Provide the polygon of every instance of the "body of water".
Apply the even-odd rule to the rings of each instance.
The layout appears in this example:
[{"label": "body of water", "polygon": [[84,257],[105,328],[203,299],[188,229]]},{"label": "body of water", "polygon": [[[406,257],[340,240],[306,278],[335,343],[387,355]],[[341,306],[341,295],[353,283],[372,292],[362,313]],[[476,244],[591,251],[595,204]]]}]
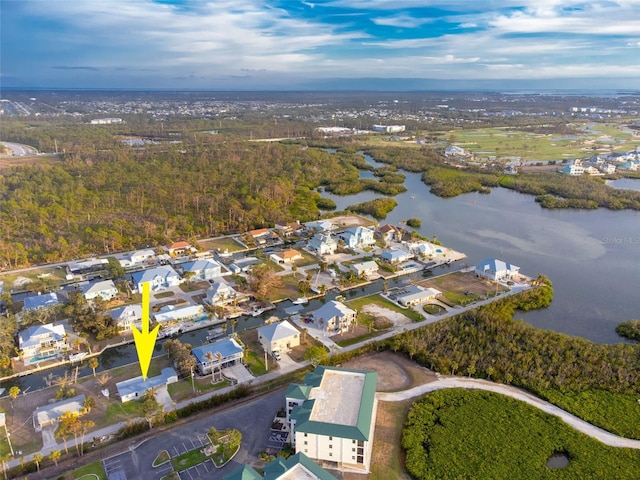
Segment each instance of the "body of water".
[{"label": "body of water", "polygon": [[640,179],[623,178],[621,179],[607,181],[607,185],[617,189],[623,189],[640,191]]},{"label": "body of water", "polygon": [[[419,217],[423,223],[418,232],[431,238],[435,235],[445,245],[466,254],[471,265],[487,257],[495,257],[520,266],[523,273],[532,276],[543,273],[553,281],[555,295],[552,305],[544,310],[522,313],[516,315],[537,327],[557,331],[603,343],[615,343],[623,340],[614,332],[617,323],[640,317],[640,301],[637,296],[640,285],[640,211],[585,210],[564,209],[552,210],[541,208],[531,196],[500,188],[495,189],[488,195],[472,193],[445,200],[433,195],[417,174],[405,172],[408,191],[395,197],[399,205],[381,223],[397,224],[412,217]],[[344,197],[324,193],[336,202],[338,210],[379,196],[371,191]],[[373,165],[382,165],[366,157]]]}]

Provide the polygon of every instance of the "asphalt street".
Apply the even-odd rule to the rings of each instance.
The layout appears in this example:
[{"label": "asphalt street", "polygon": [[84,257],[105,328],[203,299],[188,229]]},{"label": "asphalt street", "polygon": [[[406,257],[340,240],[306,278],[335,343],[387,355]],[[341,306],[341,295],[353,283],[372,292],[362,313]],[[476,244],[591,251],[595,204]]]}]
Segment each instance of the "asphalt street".
[{"label": "asphalt street", "polygon": [[168,473],[167,464],[153,469],[152,463],[160,451],[167,450],[172,456],[176,456],[202,444],[202,440],[212,426],[219,430],[234,428],[242,433],[241,449],[231,462],[216,471],[212,476],[210,472],[213,466],[210,462],[197,468],[191,469],[180,477],[189,480],[200,478],[220,478],[243,464],[254,460],[267,445],[270,433],[270,426],[277,411],[285,404],[285,389],[281,388],[273,392],[239,406],[226,408],[215,411],[208,417],[194,421],[177,429],[149,439],[136,446],[130,446],[128,450],[103,461],[105,469],[117,476],[121,472],[119,480],[131,479],[159,480]]}]

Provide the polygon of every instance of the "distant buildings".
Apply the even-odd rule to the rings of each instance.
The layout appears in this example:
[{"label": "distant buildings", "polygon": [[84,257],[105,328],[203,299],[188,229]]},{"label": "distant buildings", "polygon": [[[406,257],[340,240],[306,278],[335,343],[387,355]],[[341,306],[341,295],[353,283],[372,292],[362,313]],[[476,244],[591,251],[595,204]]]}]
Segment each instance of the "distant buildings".
[{"label": "distant buildings", "polygon": [[92,119],[89,124],[95,125],[112,124],[116,124],[123,123],[123,119],[121,118],[114,117],[110,118],[104,118]]},{"label": "distant buildings", "polygon": [[372,131],[376,132],[393,133],[397,133],[405,131],[405,125],[388,125],[374,124],[372,127]]}]

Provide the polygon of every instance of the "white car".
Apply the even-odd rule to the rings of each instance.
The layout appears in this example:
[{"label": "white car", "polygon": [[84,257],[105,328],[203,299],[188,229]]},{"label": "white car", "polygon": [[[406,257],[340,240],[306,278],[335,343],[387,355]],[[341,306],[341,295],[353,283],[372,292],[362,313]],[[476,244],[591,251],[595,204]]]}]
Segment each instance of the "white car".
[{"label": "white car", "polygon": [[279,351],[278,352],[277,350],[272,352],[272,356],[278,361],[282,360],[281,359],[281,357]]}]

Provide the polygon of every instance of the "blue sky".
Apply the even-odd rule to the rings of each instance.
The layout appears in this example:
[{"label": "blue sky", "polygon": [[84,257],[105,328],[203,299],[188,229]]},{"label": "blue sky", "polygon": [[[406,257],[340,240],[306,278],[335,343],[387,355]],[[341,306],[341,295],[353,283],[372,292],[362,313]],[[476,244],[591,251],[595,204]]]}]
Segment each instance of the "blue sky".
[{"label": "blue sky", "polygon": [[0,0],[1,14],[0,84],[15,87],[220,89],[292,89],[326,85],[393,85],[392,79],[415,79],[398,85],[421,86],[419,79],[433,79],[423,85],[456,85],[448,80],[501,88],[507,85],[596,88],[640,88],[640,0],[595,0],[587,2],[572,0],[103,0]]}]

